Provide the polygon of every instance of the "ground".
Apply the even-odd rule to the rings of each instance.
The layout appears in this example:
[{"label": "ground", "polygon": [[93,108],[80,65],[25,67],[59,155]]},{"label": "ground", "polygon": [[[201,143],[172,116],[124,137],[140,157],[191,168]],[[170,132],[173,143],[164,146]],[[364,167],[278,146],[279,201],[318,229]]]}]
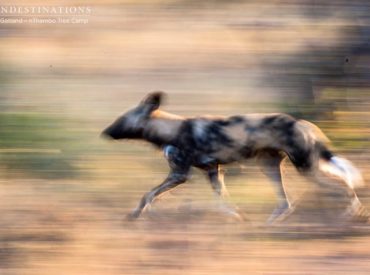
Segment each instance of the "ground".
[{"label": "ground", "polygon": [[[103,274],[107,275],[126,274],[368,274],[370,270],[370,225],[361,221],[350,220],[340,217],[348,201],[340,190],[323,190],[305,182],[288,168],[286,174],[288,190],[292,197],[299,198],[297,209],[287,220],[271,225],[264,224],[275,204],[273,190],[266,179],[255,167],[239,169],[234,167],[226,177],[231,195],[230,200],[238,205],[245,218],[243,222],[234,220],[218,211],[210,188],[200,174],[196,173],[190,182],[165,195],[153,205],[151,212],[134,221],[125,220],[125,215],[135,206],[141,195],[165,175],[152,173],[140,175],[128,180],[131,184],[97,181],[84,181],[12,179],[2,181],[0,210],[2,214],[0,232],[0,275],[58,275]],[[361,198],[370,209],[370,191],[365,187],[358,191]],[[148,183],[140,185],[140,180]]]}]

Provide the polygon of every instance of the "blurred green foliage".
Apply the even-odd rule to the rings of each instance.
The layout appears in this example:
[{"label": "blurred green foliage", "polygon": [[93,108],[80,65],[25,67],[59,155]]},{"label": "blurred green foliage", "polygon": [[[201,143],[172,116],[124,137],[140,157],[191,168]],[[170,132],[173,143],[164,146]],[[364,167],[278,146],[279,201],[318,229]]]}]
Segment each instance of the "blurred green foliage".
[{"label": "blurred green foliage", "polygon": [[26,113],[0,113],[0,166],[7,168],[10,172],[21,173],[34,174],[41,177],[51,178],[70,177],[76,175],[76,170],[73,166],[73,160],[76,156],[75,152],[68,149],[72,141],[73,137],[67,135],[65,129],[65,122],[61,119],[40,114]]}]

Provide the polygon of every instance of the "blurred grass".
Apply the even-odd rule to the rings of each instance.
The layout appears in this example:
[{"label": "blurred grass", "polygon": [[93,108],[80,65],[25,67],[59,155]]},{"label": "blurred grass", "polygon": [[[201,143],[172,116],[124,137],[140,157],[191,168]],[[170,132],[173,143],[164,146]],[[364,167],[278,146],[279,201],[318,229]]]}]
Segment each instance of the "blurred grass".
[{"label": "blurred grass", "polygon": [[42,114],[22,113],[0,113],[0,165],[6,168],[10,173],[19,174],[26,174],[38,177],[59,178],[72,177],[77,175],[73,163],[78,156],[78,152],[73,150],[73,141],[76,137],[67,134],[68,128],[64,119],[47,116]]}]

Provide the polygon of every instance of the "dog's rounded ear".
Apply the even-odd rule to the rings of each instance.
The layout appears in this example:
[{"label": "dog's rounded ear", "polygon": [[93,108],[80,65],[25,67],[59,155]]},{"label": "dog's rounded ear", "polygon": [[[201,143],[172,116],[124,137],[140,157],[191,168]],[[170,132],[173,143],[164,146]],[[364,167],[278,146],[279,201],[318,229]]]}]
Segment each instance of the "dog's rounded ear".
[{"label": "dog's rounded ear", "polygon": [[161,91],[150,92],[142,101],[142,104],[146,105],[150,107],[150,111],[153,111],[159,108],[162,102],[164,97],[165,97],[165,93]]}]

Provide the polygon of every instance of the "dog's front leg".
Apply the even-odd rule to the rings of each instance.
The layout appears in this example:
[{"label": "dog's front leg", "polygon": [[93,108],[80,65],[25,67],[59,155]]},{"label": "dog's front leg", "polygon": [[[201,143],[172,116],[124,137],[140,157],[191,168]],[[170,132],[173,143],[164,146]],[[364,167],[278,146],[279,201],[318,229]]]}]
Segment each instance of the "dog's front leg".
[{"label": "dog's front leg", "polygon": [[214,167],[207,170],[207,175],[210,181],[212,187],[219,201],[219,205],[222,211],[229,215],[230,215],[239,220],[243,220],[243,219],[238,212],[236,207],[231,205],[226,202],[226,197],[228,197],[228,193],[224,183],[224,174],[223,172],[218,165]]},{"label": "dog's front leg", "polygon": [[257,157],[257,161],[261,166],[262,170],[266,176],[268,176],[274,184],[278,198],[278,205],[273,212],[267,221],[270,224],[276,221],[281,221],[288,217],[295,209],[294,205],[291,203],[287,195],[283,182],[281,173],[282,165],[282,161],[284,160],[285,156],[278,152],[274,151],[266,151],[260,153]]},{"label": "dog's front leg", "polygon": [[187,179],[187,174],[175,172],[176,171],[171,171],[167,178],[165,179],[163,183],[157,186],[143,196],[139,204],[128,216],[129,219],[134,219],[138,218],[143,211],[153,202],[153,200],[161,194],[172,189],[180,184],[185,182]]},{"label": "dog's front leg", "polygon": [[149,206],[156,197],[163,193],[172,189],[180,184],[186,182],[189,172],[191,165],[187,156],[187,155],[177,148],[170,145],[166,146],[164,150],[165,156],[168,161],[169,166],[171,170],[168,176],[163,183],[154,188],[143,196],[137,208],[128,215],[129,219],[134,219],[138,218],[145,208]]}]

